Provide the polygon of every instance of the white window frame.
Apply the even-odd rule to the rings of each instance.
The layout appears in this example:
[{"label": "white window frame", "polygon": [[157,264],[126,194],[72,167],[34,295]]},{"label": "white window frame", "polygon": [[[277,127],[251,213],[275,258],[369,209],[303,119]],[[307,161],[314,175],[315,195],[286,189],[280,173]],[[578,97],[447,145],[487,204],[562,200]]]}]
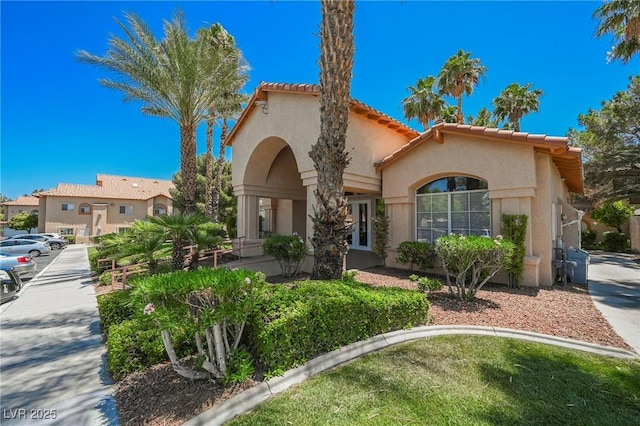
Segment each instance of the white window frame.
[{"label": "white window frame", "polygon": [[61,209],[62,211],[71,212],[75,211],[75,203],[62,203],[61,205]]},{"label": "white window frame", "polygon": [[68,228],[59,228],[58,230],[58,234],[63,237],[66,236],[71,236],[75,235],[75,228],[70,228],[66,227]]},{"label": "white window frame", "polygon": [[133,205],[120,205],[119,208],[119,213],[121,214],[128,215],[132,215],[133,213]]},{"label": "white window frame", "polygon": [[[420,194],[419,195],[416,189],[414,211],[415,216],[414,223],[414,241],[424,241],[434,243],[435,239],[432,242],[425,238],[419,238],[420,230],[423,229],[435,229],[432,227],[430,228],[425,226],[420,227],[418,223],[418,218],[420,213],[427,213],[418,211],[420,197],[424,197],[436,195],[447,195],[447,226],[446,235],[452,233],[452,212],[452,200],[452,196],[466,194],[478,193],[489,194],[489,189],[481,189],[477,190],[453,191],[436,193]],[[489,205],[488,212],[489,216],[488,221],[488,228],[485,228],[484,236],[491,236],[493,232],[492,229],[492,203],[489,198]],[[435,179],[434,181],[428,182],[420,187],[418,189],[433,182],[440,179]],[[473,212],[469,210],[467,212],[470,216]]]}]

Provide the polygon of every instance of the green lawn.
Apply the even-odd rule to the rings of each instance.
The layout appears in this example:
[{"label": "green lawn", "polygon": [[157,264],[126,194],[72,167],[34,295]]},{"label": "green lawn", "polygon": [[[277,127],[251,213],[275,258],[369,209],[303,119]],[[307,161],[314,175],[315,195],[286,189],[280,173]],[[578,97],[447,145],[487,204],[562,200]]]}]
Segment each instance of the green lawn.
[{"label": "green lawn", "polygon": [[233,420],[230,425],[521,425],[640,425],[640,361],[615,359],[551,346],[509,339],[472,336],[441,336],[398,345],[367,356],[333,371],[324,373],[272,398],[252,411]]}]

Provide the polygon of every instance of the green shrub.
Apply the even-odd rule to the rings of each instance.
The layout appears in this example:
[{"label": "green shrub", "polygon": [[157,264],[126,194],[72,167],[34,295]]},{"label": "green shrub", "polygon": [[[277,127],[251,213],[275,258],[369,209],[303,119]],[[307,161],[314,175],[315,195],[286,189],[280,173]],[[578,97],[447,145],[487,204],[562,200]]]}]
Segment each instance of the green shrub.
[{"label": "green shrub", "polygon": [[518,215],[502,214],[502,232],[504,239],[514,244],[514,248],[511,256],[507,259],[505,268],[509,274],[509,286],[516,286],[520,284],[524,271],[524,258],[526,251],[525,243],[528,215]]},{"label": "green shrub", "polygon": [[603,241],[602,246],[603,250],[610,252],[623,252],[627,251],[630,247],[630,241],[627,236],[623,233],[612,231],[607,231],[603,233]]},{"label": "green shrub", "polygon": [[[460,299],[469,301],[474,299],[476,292],[485,284],[501,269],[505,268],[514,250],[513,243],[497,238],[493,239],[485,237],[457,235],[452,235],[441,237],[436,241],[436,249],[442,260],[450,293],[456,293]],[[451,281],[452,276],[456,281]]]},{"label": "green shrub", "polygon": [[242,348],[231,350],[228,363],[228,373],[225,382],[227,384],[239,384],[251,378],[255,371],[253,364],[253,360],[250,354]]},{"label": "green shrub", "polygon": [[410,281],[417,283],[418,291],[419,291],[427,295],[433,291],[437,291],[441,289],[443,285],[441,281],[437,279],[426,277],[420,277],[417,275],[413,274],[409,276]]},{"label": "green shrub", "polygon": [[63,236],[63,239],[67,240],[69,244],[75,244],[76,240],[76,237],[74,236]]},{"label": "green shrub", "polygon": [[386,263],[389,235],[390,219],[386,214],[384,199],[379,199],[376,205],[376,214],[373,220],[373,252],[379,256],[382,261],[384,267]]},{"label": "green shrub", "polygon": [[106,271],[101,273],[98,280],[99,280],[99,284],[102,286],[110,285],[112,281],[112,273],[108,271]]},{"label": "green shrub", "polygon": [[372,287],[364,284],[341,281],[304,281],[290,288],[284,285],[268,286],[260,303],[260,311],[251,317],[247,324],[247,331],[254,355],[272,372],[283,371],[303,363],[312,358],[340,347],[378,334],[426,323],[428,318],[428,302],[424,296],[414,291],[385,287]]},{"label": "green shrub", "polygon": [[583,249],[595,249],[596,247],[597,231],[593,230],[586,229],[581,231],[582,234],[581,239],[581,244]]},{"label": "green shrub", "polygon": [[[108,331],[107,348],[107,366],[111,377],[115,380],[119,380],[128,374],[137,371],[141,371],[159,363],[164,362],[168,359],[158,327],[152,322],[140,316],[110,326]],[[190,356],[195,356],[196,352],[192,346],[194,329],[183,324],[179,327],[175,327],[172,337],[174,347],[178,356],[182,358]]]},{"label": "green shrub", "polygon": [[413,270],[415,264],[422,270],[431,269],[434,265],[436,257],[436,253],[433,245],[427,242],[405,241],[399,244],[397,248],[399,255],[396,259],[397,262],[404,264],[410,264],[410,270]]},{"label": "green shrub", "polygon": [[295,234],[293,235],[273,235],[269,236],[263,240],[263,245],[264,253],[277,259],[280,265],[282,276],[286,277],[295,276],[306,257],[307,253],[307,248],[302,238]]},{"label": "green shrub", "polygon": [[106,333],[112,325],[118,324],[134,317],[136,313],[136,305],[131,300],[131,290],[121,290],[97,296],[98,309],[100,315],[102,331]]}]

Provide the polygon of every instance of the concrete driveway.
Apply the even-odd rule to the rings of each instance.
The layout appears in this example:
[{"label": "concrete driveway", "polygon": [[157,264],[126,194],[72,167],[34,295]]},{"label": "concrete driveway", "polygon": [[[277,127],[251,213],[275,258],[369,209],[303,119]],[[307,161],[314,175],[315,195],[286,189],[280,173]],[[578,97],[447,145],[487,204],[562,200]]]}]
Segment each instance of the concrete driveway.
[{"label": "concrete driveway", "polygon": [[599,252],[591,252],[590,264],[588,270],[588,284],[589,292],[596,306],[618,334],[634,349],[636,353],[640,354],[640,266],[635,261],[639,256]]}]

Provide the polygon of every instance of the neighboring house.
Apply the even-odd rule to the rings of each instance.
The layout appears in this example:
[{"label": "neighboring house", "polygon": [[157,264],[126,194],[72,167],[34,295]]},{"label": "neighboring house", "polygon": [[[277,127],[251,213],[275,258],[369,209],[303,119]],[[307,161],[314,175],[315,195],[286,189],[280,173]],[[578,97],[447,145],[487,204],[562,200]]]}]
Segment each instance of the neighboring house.
[{"label": "neighboring house", "polygon": [[[25,196],[27,195],[18,197],[15,201],[8,201],[1,204],[3,211],[5,220],[1,223],[2,227],[3,236],[7,237],[26,232],[23,230],[14,230],[8,227],[7,223],[11,218],[19,213],[26,212],[30,214],[38,215],[39,211],[39,199],[33,196]],[[37,232],[37,229],[33,228],[32,232]]]},{"label": "neighboring house", "polygon": [[[406,240],[433,241],[440,235],[458,233],[494,236],[501,233],[501,214],[526,214],[529,218],[527,231],[524,284],[532,286],[551,285],[555,276],[554,249],[561,239],[565,246],[579,246],[579,213],[570,204],[570,192],[583,193],[582,150],[568,146],[566,137],[555,137],[464,125],[439,123],[426,132],[420,133],[360,102],[352,99],[346,145],[351,161],[343,176],[353,224],[349,241],[351,250],[371,251],[372,245],[372,217],[377,199],[383,198],[391,221],[388,264],[396,267],[397,245]],[[238,236],[245,237],[247,246],[258,242],[264,233],[289,234],[295,232],[308,242],[314,232],[310,218],[313,213],[317,173],[308,154],[320,131],[319,85],[260,83],[229,136],[233,149],[233,186],[238,199]]]},{"label": "neighboring house", "polygon": [[40,214],[38,228],[40,232],[56,232],[63,236],[75,236],[77,242],[88,242],[91,237],[112,233],[121,232],[127,228],[136,220],[151,216],[155,216],[173,211],[172,199],[169,191],[173,186],[172,181],[164,180],[98,174],[95,185],[60,184],[55,188],[38,193]]}]

